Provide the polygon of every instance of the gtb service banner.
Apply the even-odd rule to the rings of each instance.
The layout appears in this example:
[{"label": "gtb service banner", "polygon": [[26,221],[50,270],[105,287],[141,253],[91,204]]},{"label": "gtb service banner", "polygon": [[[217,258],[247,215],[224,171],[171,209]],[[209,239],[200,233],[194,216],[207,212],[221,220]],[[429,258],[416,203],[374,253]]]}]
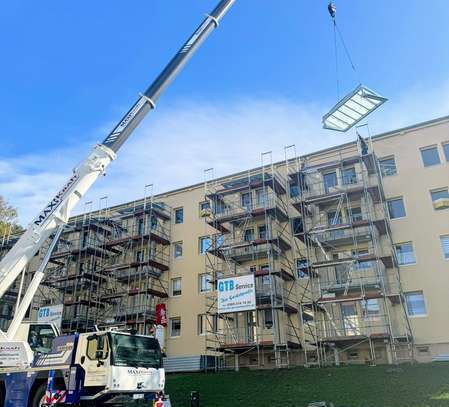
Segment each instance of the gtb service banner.
[{"label": "gtb service banner", "polygon": [[256,310],[256,303],[255,280],[254,275],[249,275],[220,279],[218,281],[218,314],[253,310]]}]

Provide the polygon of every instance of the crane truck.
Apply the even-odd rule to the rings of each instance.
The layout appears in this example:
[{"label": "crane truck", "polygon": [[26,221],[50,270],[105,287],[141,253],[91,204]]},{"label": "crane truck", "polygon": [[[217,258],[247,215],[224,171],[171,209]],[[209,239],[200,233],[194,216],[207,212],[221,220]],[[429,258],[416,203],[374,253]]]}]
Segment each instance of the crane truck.
[{"label": "crane truck", "polygon": [[96,145],[88,156],[73,172],[69,179],[49,203],[33,220],[20,238],[0,262],[0,300],[20,275],[29,262],[47,242],[51,242],[43,260],[34,275],[23,297],[19,296],[15,314],[7,332],[0,331],[0,406],[11,407],[35,407],[55,404],[83,406],[122,405],[137,399],[151,400],[159,396],[164,389],[165,379],[161,351],[158,341],[153,337],[115,330],[89,332],[61,335],[53,324],[23,321],[33,298],[44,277],[45,268],[58,239],[75,206],[96,180],[116,157],[118,151],[149,111],[153,110],[159,97],[210,33],[216,28],[236,0],[221,0],[212,12],[208,15],[144,93],[140,94],[137,100],[108,135],[101,144]]}]

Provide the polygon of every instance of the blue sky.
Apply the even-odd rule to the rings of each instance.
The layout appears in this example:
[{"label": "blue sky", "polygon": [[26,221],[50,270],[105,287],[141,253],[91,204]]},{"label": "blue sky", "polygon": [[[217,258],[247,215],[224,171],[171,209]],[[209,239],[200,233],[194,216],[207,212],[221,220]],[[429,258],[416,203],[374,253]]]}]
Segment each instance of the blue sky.
[{"label": "blue sky", "polygon": [[[96,205],[100,197],[108,195],[110,205],[141,196],[145,184],[154,182],[156,193],[200,181],[203,168],[215,167],[217,176],[259,165],[261,151],[272,150],[275,159],[282,158],[284,145],[295,143],[300,154],[353,139],[353,132],[344,135],[320,131],[320,118],[336,100],[336,83],[332,27],[327,11],[327,2],[319,0],[237,0],[232,10],[160,100],[156,111],[148,117],[112,165],[109,176],[95,185],[86,198]],[[42,2],[16,0],[2,5],[0,40],[3,57],[0,66],[0,107],[2,114],[2,132],[0,138],[0,191],[19,211],[21,223],[26,223],[51,197],[65,180],[73,167],[87,154],[92,144],[103,139],[106,133],[154,78],[203,18],[216,4],[216,0],[137,0],[127,3],[111,0],[69,2],[52,0]],[[338,21],[363,83],[391,99],[369,122],[371,131],[375,133],[449,113],[449,23],[449,8],[446,0],[349,1],[336,1]],[[358,83],[340,48],[340,79],[343,94]]]}]

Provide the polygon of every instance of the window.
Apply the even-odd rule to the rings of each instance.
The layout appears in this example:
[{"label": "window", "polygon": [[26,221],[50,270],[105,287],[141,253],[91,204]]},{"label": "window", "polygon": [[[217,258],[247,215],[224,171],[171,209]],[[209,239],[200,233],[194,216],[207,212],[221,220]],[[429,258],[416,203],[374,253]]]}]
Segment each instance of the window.
[{"label": "window", "polygon": [[208,292],[212,290],[212,284],[211,282],[212,278],[210,274],[200,274],[199,277],[199,292],[204,293],[204,292]]},{"label": "window", "polygon": [[89,231],[83,231],[81,235],[81,240],[80,244],[81,248],[85,248],[86,247],[88,243],[88,239]]},{"label": "window", "polygon": [[85,269],[85,264],[84,262],[80,262],[79,265],[79,274],[80,274],[84,273]]},{"label": "window", "polygon": [[352,168],[346,168],[342,170],[342,181],[343,185],[348,185],[357,183],[357,181],[356,172],[354,167],[350,167]]},{"label": "window", "polygon": [[449,235],[445,235],[440,237],[443,253],[445,259],[449,260]]},{"label": "window", "polygon": [[174,248],[174,258],[177,259],[182,258],[183,254],[183,243],[181,242],[176,242],[173,244]]},{"label": "window", "polygon": [[365,301],[362,301],[362,315],[364,319],[375,320],[379,319],[380,309],[380,305],[378,299],[369,299]]},{"label": "window", "polygon": [[28,336],[28,342],[32,350],[35,351],[46,354],[50,352],[55,335],[53,329],[47,324],[40,325],[35,325],[31,326]]},{"label": "window", "polygon": [[298,278],[308,278],[310,273],[310,269],[308,260],[306,259],[296,259],[296,270]]},{"label": "window", "polygon": [[300,196],[300,188],[298,184],[290,184],[289,188],[290,190],[290,196],[291,198],[295,198]]},{"label": "window", "polygon": [[210,205],[209,201],[202,201],[204,202],[200,202],[200,210],[208,210],[210,209]]},{"label": "window", "polygon": [[144,252],[139,250],[139,251],[136,252],[136,262],[143,262],[144,260]]},{"label": "window", "polygon": [[177,337],[181,336],[181,318],[179,317],[173,317],[175,318],[170,318],[170,325],[169,323],[170,329],[170,336],[173,337]]},{"label": "window", "polygon": [[266,225],[262,225],[258,227],[258,238],[261,239],[267,239],[267,230]]},{"label": "window", "polygon": [[218,319],[217,315],[201,314],[198,315],[197,324],[197,331],[198,335],[204,335],[208,333],[209,332],[217,332],[218,330]]},{"label": "window", "polygon": [[150,225],[151,231],[153,231],[157,229],[158,224],[158,220],[156,216],[152,215],[150,218]]},{"label": "window", "polygon": [[256,202],[258,207],[265,207],[267,203],[268,199],[267,200],[267,195],[264,190],[265,189],[257,189],[256,192]]},{"label": "window", "polygon": [[[448,188],[441,188],[443,189],[433,190],[435,191],[430,191],[432,202],[434,203],[440,199],[449,199],[449,195]],[[443,201],[442,205],[436,205],[433,207],[437,210],[449,209],[448,208],[448,207]]]},{"label": "window", "polygon": [[249,210],[251,210],[252,204],[252,197],[250,192],[246,192],[248,193],[242,193],[241,196],[241,206],[246,209]]},{"label": "window", "polygon": [[209,215],[207,214],[210,214],[210,202],[208,201],[204,201],[199,203],[199,211],[200,217],[204,217]]},{"label": "window", "polygon": [[271,309],[265,309],[264,312],[264,322],[265,328],[270,329],[273,327],[273,314]]},{"label": "window", "polygon": [[357,222],[363,220],[362,212],[360,207],[355,207],[357,208],[350,208],[349,211],[348,216],[352,223],[355,222]]},{"label": "window", "polygon": [[335,211],[329,211],[331,212],[327,212],[328,224],[329,225],[337,225],[342,223],[341,212],[338,213],[338,216]]},{"label": "window", "polygon": [[210,249],[212,245],[212,241],[210,237],[200,237],[199,242],[199,248],[200,254],[204,254]]},{"label": "window", "polygon": [[246,229],[244,232],[244,241],[249,242],[253,241],[254,239],[254,229],[250,228],[252,229]]},{"label": "window", "polygon": [[171,280],[172,296],[180,296],[182,293],[181,282],[181,278],[175,278]]},{"label": "window", "polygon": [[443,146],[444,153],[446,161],[448,161],[449,163],[449,141],[448,143],[444,143]]},{"label": "window", "polygon": [[426,307],[424,299],[423,291],[417,291],[405,293],[406,304],[407,310],[408,315],[412,317],[415,316],[423,316],[427,315]]},{"label": "window", "polygon": [[402,196],[401,198],[396,198],[387,200],[387,203],[388,211],[390,219],[394,219],[401,218],[406,216],[405,208]]},{"label": "window", "polygon": [[100,336],[95,336],[88,340],[86,353],[87,357],[91,360],[95,360],[99,359],[104,360],[108,357],[109,352],[108,351],[108,342],[105,335],[98,335]]},{"label": "window", "polygon": [[304,232],[302,219],[301,217],[297,217],[292,219],[292,224],[293,234],[296,235],[300,234]]},{"label": "window", "polygon": [[383,158],[379,160],[379,164],[381,175],[385,177],[386,176],[391,176],[397,174],[397,170],[396,166],[395,159],[392,155],[391,157]]},{"label": "window", "polygon": [[396,244],[395,247],[396,254],[398,261],[399,265],[404,265],[415,264],[416,262],[415,256],[413,248],[412,242],[405,242],[407,243]]},{"label": "window", "polygon": [[182,224],[183,222],[184,217],[183,214],[183,208],[178,208],[174,210],[175,214],[175,224]]},{"label": "window", "polygon": [[427,167],[440,164],[440,160],[437,146],[432,146],[430,147],[422,148],[421,150],[421,154],[424,166]]},{"label": "window", "polygon": [[332,173],[323,174],[323,178],[324,188],[326,193],[333,187],[337,186],[337,177],[336,172],[330,172]]},{"label": "window", "polygon": [[145,223],[144,225],[144,220],[145,219],[141,218],[139,220],[138,218],[137,233],[139,235],[143,235],[144,233],[144,229]]}]

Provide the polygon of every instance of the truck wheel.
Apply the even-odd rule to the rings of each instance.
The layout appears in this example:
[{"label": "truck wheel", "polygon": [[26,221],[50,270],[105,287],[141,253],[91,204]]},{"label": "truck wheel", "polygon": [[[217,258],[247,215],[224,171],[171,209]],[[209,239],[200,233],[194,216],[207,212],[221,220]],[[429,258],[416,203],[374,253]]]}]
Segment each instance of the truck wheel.
[{"label": "truck wheel", "polygon": [[45,396],[47,385],[45,384],[41,384],[38,388],[33,398],[32,402],[31,407],[39,407],[44,406]]}]

